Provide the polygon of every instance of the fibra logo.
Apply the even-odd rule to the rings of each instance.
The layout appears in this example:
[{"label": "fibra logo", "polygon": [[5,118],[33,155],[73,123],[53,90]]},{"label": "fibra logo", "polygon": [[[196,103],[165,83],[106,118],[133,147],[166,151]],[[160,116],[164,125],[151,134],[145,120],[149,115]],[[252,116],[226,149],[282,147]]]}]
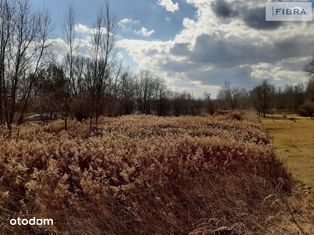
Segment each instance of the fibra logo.
[{"label": "fibra logo", "polygon": [[277,8],[273,7],[272,10],[273,8],[273,15],[298,15],[296,16],[303,15],[307,15],[307,13],[305,9],[303,8]]},{"label": "fibra logo", "polygon": [[266,21],[312,21],[312,2],[266,2]]}]

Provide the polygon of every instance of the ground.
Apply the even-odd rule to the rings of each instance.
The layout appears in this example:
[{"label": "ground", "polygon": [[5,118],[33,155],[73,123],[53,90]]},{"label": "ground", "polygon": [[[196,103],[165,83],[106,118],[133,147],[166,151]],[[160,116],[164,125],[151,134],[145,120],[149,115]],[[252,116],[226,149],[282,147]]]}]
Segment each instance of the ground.
[{"label": "ground", "polygon": [[278,157],[281,159],[294,175],[296,178],[308,186],[314,188],[314,120],[308,118],[304,118],[293,115],[289,115],[285,118],[275,115],[262,120],[263,125],[269,133],[273,140]]},{"label": "ground", "polygon": [[[254,113],[252,115],[230,114],[222,116],[184,117],[129,116],[114,118],[101,118],[98,127],[90,128],[88,123],[69,121],[68,130],[64,131],[63,122],[57,121],[45,124],[32,122],[13,128],[11,133],[4,127],[0,131],[0,234],[118,234],[187,234],[191,235],[218,234],[314,234],[314,196],[305,192],[303,186],[296,183],[274,152],[272,142]],[[278,115],[276,120],[263,120],[264,125],[273,137],[278,154],[290,166],[291,172],[297,177],[309,183],[311,178],[310,172],[311,146],[314,121],[305,119],[281,120]],[[52,218],[55,222],[53,227],[10,226],[7,219],[16,217],[27,218]],[[294,163],[288,158],[297,159]]]}]

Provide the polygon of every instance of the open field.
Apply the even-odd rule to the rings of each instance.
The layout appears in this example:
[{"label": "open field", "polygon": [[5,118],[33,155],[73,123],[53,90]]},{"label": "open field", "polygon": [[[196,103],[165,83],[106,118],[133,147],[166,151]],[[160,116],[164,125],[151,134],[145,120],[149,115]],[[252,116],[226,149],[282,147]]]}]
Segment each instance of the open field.
[{"label": "open field", "polygon": [[[90,130],[87,124],[70,122],[68,132],[63,131],[62,123],[56,122],[43,126],[31,123],[16,129],[9,138],[5,130],[1,130],[0,156],[0,234],[39,234],[44,232],[62,234],[187,234],[195,235],[206,234],[297,234],[300,230],[291,219],[290,208],[286,201],[291,199],[294,181],[275,155],[267,135],[259,123],[245,120],[236,120],[232,117],[196,117],[162,118],[151,116],[129,116],[117,118],[103,118],[98,128]],[[26,218],[54,218],[54,226],[48,227],[9,226],[9,219],[18,217]],[[303,219],[302,223],[307,231],[313,231],[309,219]]]},{"label": "open field", "polygon": [[[307,185],[314,188],[314,120],[307,118],[303,118],[299,116],[295,115],[288,115],[287,119],[280,119],[280,116],[273,116],[278,119],[263,119],[263,124],[266,129],[269,133],[273,140],[275,146],[276,152],[279,157],[287,166],[299,181],[300,180]],[[295,120],[288,120],[293,119]]]}]

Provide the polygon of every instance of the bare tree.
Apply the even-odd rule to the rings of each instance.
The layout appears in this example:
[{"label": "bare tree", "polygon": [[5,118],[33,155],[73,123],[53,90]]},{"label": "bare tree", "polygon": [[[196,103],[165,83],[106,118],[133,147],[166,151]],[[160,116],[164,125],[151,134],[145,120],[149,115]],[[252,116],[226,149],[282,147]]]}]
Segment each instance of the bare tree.
[{"label": "bare tree", "polygon": [[154,85],[153,90],[154,88],[153,97],[155,104],[155,113],[160,116],[166,115],[167,114],[169,110],[168,110],[167,88],[164,80],[158,77],[156,77],[154,81]]},{"label": "bare tree", "polygon": [[274,96],[275,91],[275,87],[272,85],[266,80],[264,80],[261,84],[253,89],[252,92],[251,92],[254,105],[259,114],[265,117],[267,112],[270,108],[271,107],[272,99]]},{"label": "bare tree", "polygon": [[67,126],[69,109],[69,101],[71,93],[71,91],[75,94],[77,95],[77,91],[76,86],[74,75],[75,53],[75,13],[72,7],[69,7],[65,20],[65,24],[64,28],[66,41],[68,46],[65,63],[66,78],[68,79],[68,85],[66,89],[65,95],[64,114],[64,126],[65,130],[67,130]]},{"label": "bare tree", "polygon": [[230,81],[225,81],[224,86],[219,92],[217,98],[220,102],[223,109],[232,109],[233,103],[232,97],[232,93],[230,85]]},{"label": "bare tree", "polygon": [[48,68],[40,70],[41,71],[37,74],[36,89],[36,93],[38,109],[37,109],[41,114],[45,113],[45,114],[49,113],[51,117],[63,111],[63,105],[65,102],[65,95],[67,87],[67,79],[65,79],[65,75],[62,67],[52,62]]},{"label": "bare tree", "polygon": [[306,72],[308,73],[310,78],[314,78],[314,56],[312,56],[312,57],[308,64],[306,64],[304,68],[305,72]]},{"label": "bare tree", "polygon": [[135,81],[134,76],[132,76],[129,72],[125,72],[121,75],[120,88],[120,95],[122,110],[122,114],[131,114],[134,109],[135,103]]},{"label": "bare tree", "polygon": [[239,108],[240,99],[241,95],[241,91],[240,89],[235,87],[236,88],[232,88],[231,91],[231,101],[230,99],[231,104],[231,108],[234,110]]},{"label": "bare tree", "polygon": [[26,85],[25,90],[22,96],[22,107],[20,116],[18,122],[19,125],[23,122],[23,118],[27,108],[30,97],[31,92],[33,88],[36,77],[39,71],[44,68],[47,64],[45,58],[46,60],[46,55],[47,49],[50,45],[48,42],[49,35],[52,32],[51,21],[48,11],[38,12],[38,34],[35,42],[33,42],[33,55],[34,57],[31,61],[31,63],[34,63],[29,66],[33,67],[33,71],[29,74]]},{"label": "bare tree", "polygon": [[90,65],[91,70],[89,74],[89,79],[88,86],[90,94],[92,98],[93,112],[91,116],[91,125],[93,117],[95,117],[95,124],[98,125],[98,119],[102,111],[102,106],[104,99],[105,91],[108,86],[111,73],[112,65],[113,67],[112,61],[114,61],[112,57],[115,44],[115,40],[114,33],[116,24],[115,19],[111,12],[109,4],[107,2],[105,10],[101,9],[97,16],[95,27],[92,40],[93,46]]},{"label": "bare tree", "polygon": [[136,85],[136,92],[138,108],[141,113],[147,114],[151,114],[151,108],[154,90],[155,83],[154,80],[154,76],[151,72],[146,70],[147,71],[142,71],[139,73]]},{"label": "bare tree", "polygon": [[8,36],[2,42],[8,41],[2,45],[3,53],[2,59],[5,56],[5,63],[6,67],[2,73],[5,78],[2,78],[2,92],[4,95],[4,104],[7,124],[9,129],[11,130],[11,124],[13,123],[17,109],[17,103],[22,101],[23,113],[25,112],[33,82],[31,74],[36,74],[36,73],[41,65],[44,53],[47,47],[47,39],[49,31],[49,15],[38,12],[32,12],[29,1],[25,0],[19,0],[14,2],[10,5],[7,1],[2,2],[7,10],[3,10],[6,12],[7,23],[7,32],[1,34]]},{"label": "bare tree", "polygon": [[7,106],[6,76],[9,70],[8,65],[8,54],[12,41],[12,37],[14,10],[14,2],[6,0],[0,0],[0,124],[3,124],[8,116],[5,112],[5,107]]},{"label": "bare tree", "polygon": [[114,63],[113,70],[114,70],[113,73],[111,88],[111,94],[114,99],[118,99],[121,82],[121,78],[123,74],[124,74],[122,61],[118,61]]},{"label": "bare tree", "polygon": [[204,106],[206,113],[213,115],[214,115],[216,110],[216,106],[214,101],[211,97],[211,94],[209,93],[205,93],[204,96]]}]

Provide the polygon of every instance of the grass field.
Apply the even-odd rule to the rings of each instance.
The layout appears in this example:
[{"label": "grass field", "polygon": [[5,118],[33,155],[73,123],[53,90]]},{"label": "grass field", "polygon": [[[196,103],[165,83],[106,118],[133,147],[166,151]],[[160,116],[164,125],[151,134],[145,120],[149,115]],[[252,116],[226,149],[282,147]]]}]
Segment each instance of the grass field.
[{"label": "grass field", "polygon": [[[297,195],[294,190],[295,182],[280,160],[276,156],[267,134],[254,115],[245,119],[237,114],[212,117],[176,117],[130,116],[115,118],[102,118],[98,127],[90,129],[88,124],[71,121],[67,132],[63,131],[63,123],[57,121],[45,125],[30,123],[14,128],[10,136],[5,128],[0,130],[0,234],[82,234],[86,235],[107,234],[111,235],[156,234],[200,235],[206,234],[298,234],[303,229],[306,234],[313,234],[314,206],[313,197],[309,198],[302,190]],[[10,226],[8,220],[17,217],[26,218],[53,218],[54,226],[47,227],[21,226]],[[295,123],[282,123],[282,130],[289,125],[305,125],[303,132],[308,131],[311,120],[299,120]],[[309,148],[300,146],[300,151],[312,152]],[[268,130],[276,129],[281,121],[275,121],[276,125]],[[264,124],[271,125],[273,121],[265,120]],[[298,220],[299,228],[292,219]]]},{"label": "grass field", "polygon": [[278,115],[274,115],[275,119],[267,118],[262,121],[263,125],[269,133],[273,140],[275,147],[277,155],[284,163],[290,170],[296,178],[305,184],[310,187],[314,187],[314,120],[308,118],[304,118],[294,115],[290,115],[285,119],[280,119]]},{"label": "grass field", "polygon": [[[281,198],[292,195],[293,179],[275,156],[267,135],[259,123],[232,116],[220,117],[180,117],[128,116],[116,118],[103,118],[98,127],[91,130],[87,124],[70,121],[68,131],[64,132],[62,123],[54,122],[44,126],[34,123],[30,123],[18,128],[8,137],[5,130],[0,131],[0,206],[0,234],[55,234],[124,234],[188,234],[192,235],[211,234],[282,234],[283,230],[272,225],[279,223],[277,214],[287,214],[284,204],[280,203]],[[54,219],[54,227],[13,227],[8,225],[8,218],[24,217],[49,218]],[[287,226],[292,223],[287,219]]]}]

